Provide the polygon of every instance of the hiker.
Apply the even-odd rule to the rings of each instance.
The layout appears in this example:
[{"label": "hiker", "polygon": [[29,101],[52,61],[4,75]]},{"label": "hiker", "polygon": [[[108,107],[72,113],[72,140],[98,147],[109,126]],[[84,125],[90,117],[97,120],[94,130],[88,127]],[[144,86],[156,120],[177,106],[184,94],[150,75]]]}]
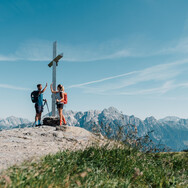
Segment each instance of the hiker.
[{"label": "hiker", "polygon": [[43,110],[43,101],[47,102],[46,101],[46,99],[43,99],[43,94],[45,91],[47,87],[47,82],[46,85],[44,89],[42,89],[42,85],[40,84],[37,85],[38,92],[37,95],[38,93],[37,99],[35,105],[36,114],[35,119],[35,126],[40,126],[41,124],[41,117]]},{"label": "hiker", "polygon": [[62,121],[63,121],[63,125],[66,125],[67,124],[65,118],[63,114],[63,110],[64,102],[65,97],[64,86],[63,87],[60,83],[57,87],[57,91],[54,91],[51,83],[51,92],[56,94],[56,103],[59,114],[60,120],[60,126],[62,125]]}]

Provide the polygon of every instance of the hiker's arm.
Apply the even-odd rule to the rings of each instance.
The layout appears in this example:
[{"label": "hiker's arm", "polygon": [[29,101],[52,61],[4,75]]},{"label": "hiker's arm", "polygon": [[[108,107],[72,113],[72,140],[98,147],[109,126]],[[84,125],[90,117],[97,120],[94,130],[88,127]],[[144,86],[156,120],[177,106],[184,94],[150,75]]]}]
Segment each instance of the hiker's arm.
[{"label": "hiker's arm", "polygon": [[50,86],[52,94],[53,93],[57,93],[57,91],[54,91],[52,85],[52,83]]},{"label": "hiker's arm", "polygon": [[64,97],[60,100],[58,101],[60,102],[64,102]]},{"label": "hiker's arm", "polygon": [[47,87],[47,82],[45,88],[40,92],[43,93],[44,93]]}]

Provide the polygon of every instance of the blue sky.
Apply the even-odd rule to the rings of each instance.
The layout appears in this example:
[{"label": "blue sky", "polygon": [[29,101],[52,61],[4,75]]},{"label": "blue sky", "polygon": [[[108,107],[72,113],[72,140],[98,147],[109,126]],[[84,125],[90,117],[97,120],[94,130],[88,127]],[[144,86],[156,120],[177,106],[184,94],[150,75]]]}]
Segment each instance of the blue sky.
[{"label": "blue sky", "polygon": [[[188,5],[188,1],[184,0],[130,0],[52,0],[0,0],[0,106],[0,118],[4,118],[12,115],[27,118],[31,120],[34,116],[35,111],[30,99],[30,92],[35,89],[38,83],[45,85],[46,81],[50,86],[52,71],[47,65],[52,60],[52,47],[53,41],[57,40],[58,49],[58,53],[64,52],[64,58],[59,63],[57,71],[57,83],[62,83],[68,93],[68,101],[67,110],[85,111],[91,109],[97,109],[101,110],[110,106],[114,106],[124,113],[129,115],[133,114],[142,119],[148,116],[153,116],[160,118],[170,115],[175,115],[184,118],[188,117]],[[48,86],[45,96],[51,105],[50,91]]]}]

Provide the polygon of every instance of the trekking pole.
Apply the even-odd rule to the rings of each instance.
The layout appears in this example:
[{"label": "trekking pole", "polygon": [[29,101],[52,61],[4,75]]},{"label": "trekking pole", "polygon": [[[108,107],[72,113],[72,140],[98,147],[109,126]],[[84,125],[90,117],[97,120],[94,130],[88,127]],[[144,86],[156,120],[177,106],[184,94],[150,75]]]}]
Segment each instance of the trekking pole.
[{"label": "trekking pole", "polygon": [[50,113],[47,101],[46,99],[45,103],[47,107],[48,111],[48,113]]}]

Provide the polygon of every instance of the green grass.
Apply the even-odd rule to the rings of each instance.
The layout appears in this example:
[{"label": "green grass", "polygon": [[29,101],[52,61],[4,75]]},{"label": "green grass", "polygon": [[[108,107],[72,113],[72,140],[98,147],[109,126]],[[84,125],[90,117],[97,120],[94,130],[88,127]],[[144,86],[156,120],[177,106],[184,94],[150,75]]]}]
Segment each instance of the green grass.
[{"label": "green grass", "polygon": [[13,166],[2,174],[0,178],[0,187],[35,187],[33,188],[42,187],[184,187],[188,186],[188,153],[164,153],[150,154],[141,153],[135,150],[126,148],[122,149],[115,148],[113,149],[90,147],[83,151],[72,152],[68,151],[60,152],[54,155],[49,155],[43,158],[39,162],[31,163],[27,162],[19,166]]}]

